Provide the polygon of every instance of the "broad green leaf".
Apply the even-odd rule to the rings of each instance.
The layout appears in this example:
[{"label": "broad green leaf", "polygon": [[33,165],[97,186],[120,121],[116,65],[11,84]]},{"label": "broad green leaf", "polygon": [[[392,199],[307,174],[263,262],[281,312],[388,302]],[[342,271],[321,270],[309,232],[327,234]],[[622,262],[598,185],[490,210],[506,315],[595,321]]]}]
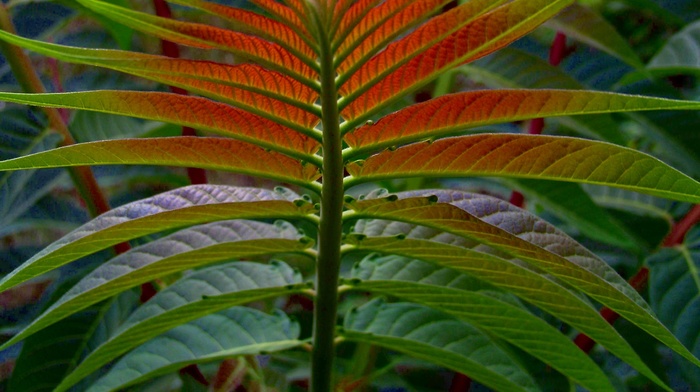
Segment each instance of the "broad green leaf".
[{"label": "broad green leaf", "polygon": [[[406,282],[386,281],[351,282],[354,289],[388,295],[420,304],[456,317],[460,320],[508,342],[538,358],[590,390],[614,390],[599,367],[567,337],[541,319],[524,310],[480,293]],[[438,318],[436,313],[427,318],[404,314],[409,312],[400,315],[393,313],[392,322],[384,334],[401,324],[401,328],[411,331],[419,328],[405,325],[413,323],[405,319],[420,319],[421,323]],[[440,338],[449,341],[447,327],[430,325],[432,335],[439,331]],[[471,377],[481,382],[479,371],[466,372]],[[493,347],[489,347],[488,352],[495,351]],[[369,330],[376,334],[381,332]],[[533,387],[532,380],[529,384]]]},{"label": "broad green leaf", "polygon": [[469,136],[443,139],[433,142],[416,143],[391,151],[385,151],[372,156],[366,160],[349,164],[346,168],[352,177],[346,178],[346,188],[363,182],[400,177],[451,177],[492,176],[577,182],[610,186],[677,200],[695,203],[700,203],[700,183],[651,156],[631,149],[602,142],[573,138],[536,135],[500,134],[480,134]]},{"label": "broad green leaf", "polygon": [[[341,87],[340,92],[345,96],[341,104],[343,117],[356,124],[364,121],[389,103],[401,98],[407,94],[436,78],[446,70],[484,56],[501,48],[529,32],[572,2],[571,0],[516,0],[505,4],[475,19],[469,19],[467,24],[399,67],[390,67],[401,63],[395,51],[399,46],[389,47],[379,55],[365,64]],[[490,5],[477,5],[478,1],[470,1],[463,6],[468,7],[473,4],[480,11],[489,9]],[[466,14],[472,16],[475,10],[471,9]],[[443,15],[458,15],[450,12]],[[440,23],[439,17],[432,20]],[[413,34],[422,34],[419,29]],[[431,39],[437,34],[430,34]]]},{"label": "broad green leaf", "polygon": [[178,272],[234,258],[249,258],[284,253],[300,252],[312,245],[311,241],[302,241],[302,237],[294,227],[287,223],[273,225],[254,221],[238,220],[211,223],[186,229],[130,250],[106,262],[87,275],[48,309],[21,332],[3,344],[8,346],[74,313],[135,286]]},{"label": "broad green leaf", "polygon": [[373,152],[382,149],[422,140],[461,134],[465,129],[498,123],[524,120],[544,117],[651,110],[700,110],[700,102],[686,101],[602,92],[561,90],[483,90],[460,93],[436,98],[426,102],[410,106],[384,117],[376,123],[364,125],[345,135],[344,139],[352,149],[345,155]]},{"label": "broad green leaf", "polygon": [[94,305],[65,319],[30,337],[24,342],[21,353],[16,362],[14,376],[9,379],[8,392],[21,392],[52,391],[76,365],[79,360],[83,350],[96,331],[102,327],[103,317],[115,307],[134,307],[138,299],[132,292],[106,302]]},{"label": "broad green leaf", "polygon": [[[651,306],[657,313],[660,319],[696,356],[700,356],[700,231],[696,228],[688,233],[684,243],[673,248],[666,248],[648,258],[650,273],[649,289]],[[683,372],[688,380],[695,386],[700,386],[700,370],[682,359],[676,357],[676,363]]]},{"label": "broad green leaf", "polygon": [[124,357],[103,377],[94,383],[88,392],[117,391],[153,377],[175,371],[190,364],[211,362],[241,355],[254,355],[284,350],[300,346],[303,342],[299,340],[300,326],[281,313],[268,315],[254,309],[235,307],[216,314],[209,315],[176,328],[146,343]]},{"label": "broad green leaf", "polygon": [[546,23],[551,26],[578,40],[618,58],[635,68],[642,68],[643,64],[629,44],[606,19],[590,8],[576,3],[574,3],[565,9],[555,17]]},{"label": "broad green leaf", "polygon": [[311,61],[316,55],[308,40],[302,39],[306,37],[298,33],[299,32],[289,26],[259,14],[239,8],[224,5],[209,1],[195,0],[167,0],[168,2],[202,10],[208,13],[225,19],[231,22],[227,27],[246,34],[257,36],[278,44],[293,53],[298,57]]},{"label": "broad green leaf", "polygon": [[382,256],[375,254],[370,254],[354,266],[351,272],[350,278],[366,281],[382,280],[395,281],[406,281],[464,290],[497,292],[496,286],[490,284],[469,274],[461,273],[455,269],[443,267],[437,264],[433,264],[419,260],[394,255]]},{"label": "broad green leaf", "polygon": [[195,185],[167,192],[113,209],[80,227],[59,240],[48,246],[0,281],[0,292],[65,264],[122,242],[150,234],[172,229],[226,219],[268,219],[275,218],[302,219],[314,210],[312,206],[304,203],[297,204],[291,202],[299,197],[292,192],[281,188],[276,191],[218,185]]},{"label": "broad green leaf", "polygon": [[593,200],[582,188],[579,184],[548,181],[518,180],[513,182],[514,187],[531,199],[540,204],[566,222],[570,223],[583,234],[598,241],[631,250],[639,249],[639,242],[632,234],[628,232],[622,224],[610,215],[607,211],[596,204]]},{"label": "broad green leaf", "polygon": [[464,373],[481,383],[497,390],[518,391],[537,390],[532,378],[497,345],[492,338],[470,325],[444,313],[415,304],[403,303],[386,303],[380,300],[374,301],[352,310],[346,316],[344,326],[337,334],[348,340],[368,343],[400,352]]},{"label": "broad green leaf", "polygon": [[285,155],[267,150],[249,143],[225,138],[205,137],[169,137],[171,138],[121,139],[77,144],[0,162],[0,171],[8,171],[32,169],[100,165],[147,165],[189,167],[228,171],[243,174],[263,177],[307,187],[319,176],[318,168]]},{"label": "broad green leaf", "polygon": [[241,262],[235,262],[204,269],[182,279],[160,292],[135,312],[125,321],[120,330],[107,341],[90,353],[74,372],[66,377],[58,390],[65,390],[89,374],[137,346],[176,326],[209,314],[238,305],[260,300],[298,293],[308,289],[308,285],[300,283],[300,276],[283,263],[273,263],[269,265]]},{"label": "broad green leaf", "polygon": [[116,114],[172,123],[183,126],[187,126],[227,136],[302,159],[313,160],[312,154],[321,146],[317,141],[308,136],[269,120],[225,104],[198,97],[180,95],[168,93],[105,90],[99,91],[69,93],[41,94],[0,93],[0,100],[49,107],[58,107]]},{"label": "broad green leaf", "polygon": [[[511,211],[505,214],[496,214],[493,218],[496,225],[504,216],[515,219],[501,222],[503,229],[483,221],[462,208],[469,208],[469,201],[457,204],[461,208],[443,203],[435,203],[427,198],[412,198],[396,201],[386,201],[382,204],[378,204],[371,200],[364,209],[362,201],[349,205],[355,212],[357,218],[370,218],[395,220],[425,226],[477,241],[524,261],[585,293],[648,332],[675,351],[697,364],[700,363],[657,319],[639,294],[632,288],[603,261],[591,256],[590,252],[578,253],[583,248],[572,240],[561,243],[557,241],[566,239],[561,235],[557,235],[542,224],[523,223],[522,217],[517,217],[518,213]],[[492,203],[475,203],[471,208],[484,211],[494,210],[499,213],[497,206]],[[549,239],[545,233],[554,233],[557,240]],[[408,257],[417,257],[409,253]]]},{"label": "broad green leaf", "polygon": [[653,71],[668,73],[672,74],[681,73],[700,74],[700,21],[695,21],[673,36],[667,41],[665,45],[648,63],[647,68]]},{"label": "broad green leaf", "polygon": [[317,73],[312,67],[280,46],[260,38],[212,26],[178,21],[154,16],[96,0],[77,0],[80,4],[93,11],[119,21],[124,24],[138,31],[153,35],[166,40],[185,45],[207,49],[215,48],[228,51],[249,60],[263,64],[269,68],[290,76],[308,85],[313,85],[311,78]]}]

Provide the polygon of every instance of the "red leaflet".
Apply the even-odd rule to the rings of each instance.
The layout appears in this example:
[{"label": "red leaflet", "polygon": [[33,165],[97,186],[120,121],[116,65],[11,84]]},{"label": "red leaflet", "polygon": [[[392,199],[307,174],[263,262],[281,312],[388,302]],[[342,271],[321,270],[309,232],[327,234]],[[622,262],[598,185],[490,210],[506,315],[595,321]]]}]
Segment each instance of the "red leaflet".
[{"label": "red leaflet", "polygon": [[[139,76],[186,89],[212,98],[216,98],[236,106],[253,111],[264,117],[277,121],[295,124],[303,128],[312,128],[320,121],[317,116],[290,104],[279,101],[268,96],[264,88],[275,88],[283,93],[285,97],[300,95],[310,104],[317,94],[313,91],[297,82],[255,65],[228,66],[215,63],[186,61],[176,62],[168,61],[161,65],[166,67],[179,68],[176,72],[168,73],[150,73],[147,67],[145,71],[134,70]],[[212,69],[224,69],[227,73],[218,76],[229,78],[231,81],[197,79],[192,77],[204,74],[212,75]],[[240,82],[248,83],[242,88]],[[255,90],[263,92],[258,94]]]},{"label": "red leaflet", "polygon": [[339,67],[339,72],[343,72],[362,60],[368,53],[375,53],[397,36],[405,32],[410,28],[423,21],[439,9],[450,0],[425,0],[421,1],[403,0],[385,3],[371,10],[352,31],[340,48],[341,53],[349,49],[353,50]]},{"label": "red leaflet", "polygon": [[[477,59],[507,45],[528,32],[547,19],[541,15],[552,16],[560,7],[555,6],[537,15],[534,8],[540,9],[532,3],[524,2],[511,3],[482,16],[414,58],[385,77],[351,103],[342,113],[345,118],[352,119],[369,112],[379,105],[401,97],[414,89],[438,76],[443,71],[457,65]],[[510,6],[517,3],[518,7]],[[382,75],[380,70],[377,74]]]},{"label": "red leaflet", "polygon": [[116,19],[130,27],[175,43],[207,49],[216,48],[224,49],[247,59],[261,63],[291,76],[300,76],[306,79],[314,79],[316,72],[298,58],[282,47],[261,38],[203,24],[182,22],[154,16],[101,2],[88,2],[81,0],[79,2],[94,11]]},{"label": "red leaflet", "polygon": [[167,0],[170,2],[204,10],[210,13],[227,19],[236,23],[230,29],[244,33],[258,35],[271,41],[282,44],[294,49],[299,53],[303,55],[310,60],[314,58],[313,50],[301,39],[297,31],[284,24],[269,18],[247,10],[199,0]]},{"label": "red leaflet", "polygon": [[225,135],[302,158],[314,153],[319,147],[319,143],[308,136],[261,117],[225,104],[198,97],[156,92],[112,91],[103,91],[51,94],[4,94],[2,100],[55,107],[65,107],[74,109],[95,111],[166,122]]},{"label": "red leaflet", "polygon": [[291,27],[298,31],[308,35],[308,31],[295,12],[291,9],[273,0],[251,0],[252,3],[255,4],[269,13],[274,18],[282,23]]},{"label": "red leaflet", "polygon": [[351,147],[362,150],[374,150],[430,138],[449,136],[473,127],[543,117],[646,110],[657,109],[693,109],[694,103],[664,99],[600,92],[568,90],[482,90],[449,95],[411,106],[386,116],[373,125],[365,125],[345,135],[345,141]]},{"label": "red leaflet", "polygon": [[379,3],[383,0],[358,0],[343,14],[337,16],[341,18],[337,32],[337,36],[342,37],[346,37],[359,21]]},{"label": "red leaflet", "polygon": [[384,74],[400,66],[437,43],[458,29],[462,28],[478,16],[491,9],[498,3],[504,1],[480,0],[474,0],[430,20],[410,34],[400,40],[390,44],[387,48],[361,67],[352,75],[342,75],[350,79],[340,87],[340,92],[344,95],[350,94],[361,88],[365,89],[383,78]]}]

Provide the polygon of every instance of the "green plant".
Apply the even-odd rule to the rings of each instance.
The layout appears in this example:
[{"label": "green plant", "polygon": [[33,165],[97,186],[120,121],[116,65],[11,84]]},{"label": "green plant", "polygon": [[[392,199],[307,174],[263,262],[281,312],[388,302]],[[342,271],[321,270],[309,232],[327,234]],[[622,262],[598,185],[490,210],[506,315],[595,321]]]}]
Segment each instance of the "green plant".
[{"label": "green plant", "polygon": [[[426,189],[432,178],[501,177],[516,180],[516,188],[547,196],[556,190],[582,205],[561,204],[588,233],[607,230],[597,238],[620,247],[636,248],[635,238],[597,219],[604,213],[576,183],[604,185],[690,203],[700,203],[700,183],[651,156],[613,143],[561,136],[470,132],[473,128],[546,117],[656,110],[698,110],[700,103],[598,91],[505,89],[458,92],[406,106],[406,98],[437,80],[436,91],[452,85],[453,70],[505,47],[570,6],[573,0],[472,0],[443,13],[446,0],[402,1],[251,1],[260,13],[198,0],[169,1],[230,20],[227,29],[155,16],[104,1],[76,0],[80,8],[173,43],[232,53],[241,64],[176,58],[125,51],[68,47],[0,32],[8,61],[16,60],[16,74],[29,73],[29,66],[12,44],[62,61],[116,70],[197,94],[111,90],[70,93],[0,93],[2,101],[110,113],[190,127],[213,136],[144,137],[73,144],[0,162],[0,171],[96,165],[156,165],[217,170],[274,180],[287,187],[272,188],[202,184],[179,188],[115,208],[49,245],[0,280],[0,291],[8,290],[83,257],[116,246],[119,253],[90,272],[1,347],[8,347],[62,324],[63,332],[83,328],[66,367],[47,388],[88,388],[79,382],[90,375],[91,390],[118,390],[182,369],[198,378],[201,371],[188,365],[226,361],[230,383],[245,372],[259,389],[271,381],[256,355],[265,353],[294,364],[298,353],[309,349],[312,391],[361,388],[383,373],[373,362],[381,349],[393,350],[464,374],[494,390],[546,390],[546,368],[554,369],[555,389],[577,385],[596,391],[615,389],[601,368],[553,325],[557,320],[586,335],[663,389],[667,384],[598,312],[599,305],[610,308],[690,362],[690,373],[700,362],[658,319],[641,295],[600,258],[539,217],[490,196],[453,189]],[[272,298],[306,296],[313,299],[313,332],[304,331],[284,313],[266,314],[240,305],[261,301],[263,309],[275,308]],[[570,34],[581,34],[595,42],[613,43],[609,49],[644,72],[634,52],[622,52],[617,41],[591,36],[573,23]],[[135,310],[133,288],[156,280],[166,287]],[[73,176],[85,201],[100,199],[89,175],[81,168]],[[337,345],[343,343],[353,351],[337,379],[332,378]],[[627,143],[611,129],[598,129],[589,116],[582,124],[612,142]],[[104,319],[119,325],[104,336],[95,338],[94,330]],[[16,385],[27,385],[32,369],[15,370]],[[120,244],[147,236],[150,241],[132,249]],[[339,298],[350,308],[338,327]],[[264,265],[237,260],[267,260],[272,256],[284,261]],[[286,263],[307,267],[314,263],[307,275],[294,271]],[[51,334],[43,334],[37,345],[58,343]],[[53,128],[68,129],[49,110]],[[341,266],[358,261],[341,276]],[[612,117],[601,116],[596,120],[608,125]],[[404,188],[390,194],[381,187]],[[417,177],[414,183],[391,181]]]}]

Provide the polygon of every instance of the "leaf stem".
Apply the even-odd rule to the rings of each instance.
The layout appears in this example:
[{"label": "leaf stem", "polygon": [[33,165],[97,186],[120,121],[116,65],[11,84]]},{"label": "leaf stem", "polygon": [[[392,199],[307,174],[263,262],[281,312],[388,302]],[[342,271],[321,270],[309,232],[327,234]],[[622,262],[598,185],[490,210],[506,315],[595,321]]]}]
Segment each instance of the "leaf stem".
[{"label": "leaf stem", "polygon": [[[11,68],[14,75],[22,89],[27,92],[38,93],[44,93],[45,89],[29,58],[21,48],[4,42],[0,42],[0,50],[4,55]],[[91,216],[96,216],[110,210],[107,200],[99,187],[92,171],[88,166],[68,168],[72,180],[79,194]],[[60,146],[68,146],[76,143],[58,110],[54,108],[42,108],[48,119],[49,126],[63,137]],[[15,29],[5,5],[0,3],[0,29],[16,35]],[[128,250],[128,245],[121,244],[115,247],[118,253]]]},{"label": "leaf stem", "polygon": [[338,96],[335,81],[335,71],[330,38],[326,32],[326,26],[317,13],[313,14],[317,26],[320,50],[322,123],[323,127],[323,173],[319,235],[319,250],[317,262],[316,301],[314,309],[313,344],[311,371],[311,391],[322,392],[331,391],[338,292],[337,292],[340,263],[340,249],[342,229],[343,196],[344,190],[343,181],[344,169],[339,122]]}]

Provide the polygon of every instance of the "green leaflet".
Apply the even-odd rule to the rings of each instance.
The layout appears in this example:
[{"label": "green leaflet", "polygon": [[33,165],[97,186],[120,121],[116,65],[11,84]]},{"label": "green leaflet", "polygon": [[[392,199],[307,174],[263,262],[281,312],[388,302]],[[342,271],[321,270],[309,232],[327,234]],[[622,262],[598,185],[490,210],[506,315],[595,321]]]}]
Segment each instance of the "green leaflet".
[{"label": "green leaflet", "polygon": [[358,250],[415,258],[470,275],[509,292],[557,317],[590,336],[617,356],[622,358],[636,369],[660,385],[665,385],[641,360],[625,340],[606,322],[599,316],[598,312],[592,305],[562,284],[517,263],[486,253],[473,251],[460,246],[448,245],[435,241],[421,240],[409,238],[402,239],[389,237],[369,237],[352,241]]},{"label": "green leaflet", "polygon": [[302,292],[309,286],[302,283],[299,275],[285,264],[277,262],[267,265],[243,262],[235,262],[204,269],[182,279],[160,292],[131,315],[122,325],[119,331],[102,344],[93,350],[77,368],[64,379],[58,390],[65,390],[96,370],[135,347],[152,339],[160,334],[177,326],[206,315],[234,306],[265,299]]},{"label": "green leaflet", "polygon": [[240,355],[253,355],[289,349],[304,343],[298,339],[300,330],[299,326],[282,313],[268,315],[250,308],[235,307],[199,319],[175,328],[135,349],[123,358],[103,377],[94,383],[87,391],[94,392],[122,390],[126,387],[156,376],[175,371],[187,365],[220,360]]},{"label": "green leaflet", "polygon": [[620,59],[635,68],[642,68],[643,64],[635,52],[628,43],[605,18],[590,8],[574,3],[548,22],[547,23],[553,27],[580,41],[599,49]]},{"label": "green leaflet", "polygon": [[[183,167],[194,167],[206,169],[221,170],[242,174],[258,176],[307,187],[312,187],[312,181],[319,177],[318,168],[283,154],[275,152],[241,141],[222,138],[206,137],[168,137],[164,138],[132,139],[122,139],[76,144],[0,162],[0,171],[8,171],[32,169],[98,165],[153,165]],[[205,156],[202,151],[209,152]]]},{"label": "green leaflet", "polygon": [[[414,304],[402,303],[389,304],[379,300],[375,300],[351,311],[346,315],[344,327],[338,331],[338,335],[352,341],[365,342],[408,354],[467,374],[482,383],[498,390],[521,391],[536,390],[533,380],[496,345],[492,339],[469,324],[435,310]],[[507,377],[503,377],[503,373],[509,373]]]},{"label": "green leaflet", "polygon": [[283,188],[273,191],[254,188],[233,187],[220,185],[195,185],[174,190],[116,208],[87,223],[44,249],[0,281],[0,292],[81,257],[123,242],[149,234],[186,226],[227,219],[265,219],[276,218],[301,219],[315,210],[312,206],[303,202],[296,204],[292,201],[299,198],[296,194]]},{"label": "green leaflet", "polygon": [[85,277],[31,324],[4,344],[5,347],[15,343],[43,328],[93,304],[117,294],[125,290],[170,274],[228,259],[253,257],[283,253],[300,252],[313,244],[309,241],[304,242],[298,231],[289,224],[272,225],[253,221],[234,220],[211,223],[187,229],[130,250],[104,263]]},{"label": "green leaflet", "polygon": [[[524,310],[478,292],[471,292],[407,282],[385,281],[350,282],[355,289],[389,295],[427,306],[432,309],[447,313],[488,333],[511,343],[552,366],[589,390],[602,391],[613,391],[612,387],[604,374],[592,360],[566,337],[541,319]],[[422,332],[428,337],[439,335],[449,335],[451,331],[434,320],[437,315],[419,317],[405,312],[393,312],[392,316],[375,315],[378,324],[390,324],[376,329],[388,331],[397,330],[418,333]],[[455,341],[455,337],[439,336],[442,341]],[[477,371],[466,372],[472,377],[480,381]],[[430,323],[430,331],[415,331],[425,327],[425,322]],[[373,328],[368,328],[372,334],[382,333]],[[357,316],[351,313],[349,323]],[[454,350],[462,353],[471,351]]]},{"label": "green leaflet", "polygon": [[[548,247],[549,251],[530,242],[514,236],[508,232],[513,232],[526,238],[532,233],[536,234],[539,230],[532,232],[527,230],[528,225],[524,225],[516,219],[503,221],[505,231],[480,220],[463,210],[441,203],[434,204],[428,199],[407,199],[396,201],[386,201],[382,204],[376,204],[377,200],[356,203],[350,206],[358,213],[357,217],[395,220],[425,226],[479,242],[527,262],[534,267],[549,273],[618,312],[690,360],[698,362],[654,316],[647,305],[635,291],[606,264],[600,260],[575,250],[583,248],[571,241],[567,246],[554,241]],[[408,257],[419,257],[412,252],[402,254]],[[536,235],[532,238],[536,244],[539,240]],[[486,206],[485,213],[495,205]],[[363,203],[367,205],[366,209],[362,207]],[[370,247],[370,251],[378,249]]]},{"label": "green leaflet", "polygon": [[682,30],[669,39],[666,44],[650,61],[647,66],[652,72],[658,72],[662,75],[666,74],[687,73],[696,74],[700,73],[700,20],[689,24]]}]

